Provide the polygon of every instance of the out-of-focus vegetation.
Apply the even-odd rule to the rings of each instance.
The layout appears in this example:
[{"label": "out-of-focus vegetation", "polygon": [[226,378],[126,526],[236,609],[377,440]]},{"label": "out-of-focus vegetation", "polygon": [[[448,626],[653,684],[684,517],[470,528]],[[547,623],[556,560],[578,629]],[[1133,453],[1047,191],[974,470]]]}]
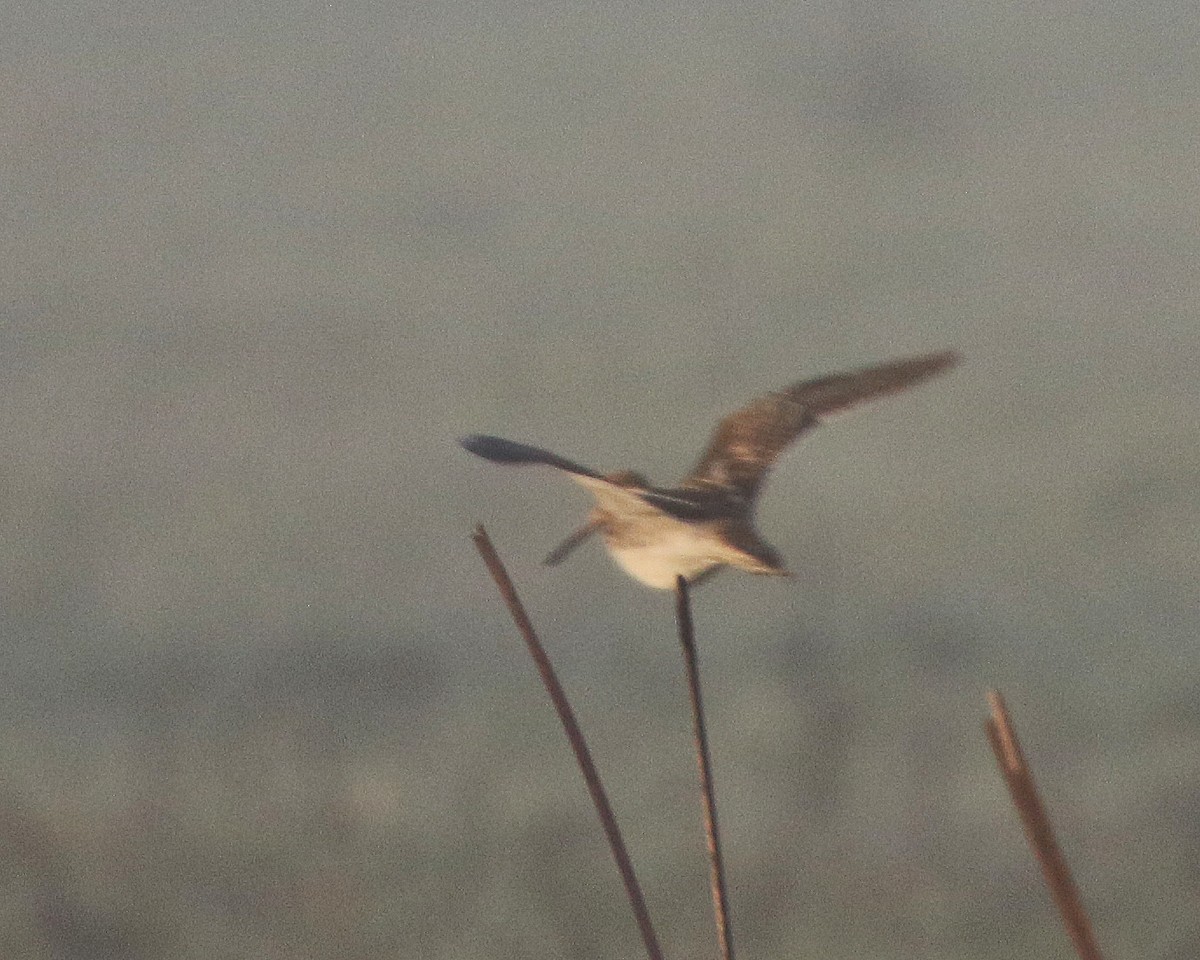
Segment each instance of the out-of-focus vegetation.
[{"label": "out-of-focus vegetation", "polygon": [[946,345],[968,357],[955,375],[805,440],[771,478],[760,522],[799,575],[789,583],[723,574],[695,598],[741,956],[1006,958],[1051,951],[1061,939],[981,735],[984,687],[1005,689],[1106,948],[1115,956],[1192,957],[1200,953],[1200,715],[1195,700],[1200,456],[1196,10],[1182,1],[1079,12],[1036,4],[568,4],[173,5],[151,1],[137,10],[46,7],[9,18],[0,56],[0,446],[0,721],[1,955],[17,957],[613,957],[636,953],[635,935],[576,771],[467,535],[485,520],[571,690],[610,788],[669,956],[710,951],[705,870],[670,601],[621,578],[595,548],[548,572],[536,562],[583,514],[582,494],[553,476],[505,471],[467,458],[453,438],[476,429],[531,440],[604,468],[635,465],[661,481],[683,472],[716,418],[755,394],[809,374]]}]

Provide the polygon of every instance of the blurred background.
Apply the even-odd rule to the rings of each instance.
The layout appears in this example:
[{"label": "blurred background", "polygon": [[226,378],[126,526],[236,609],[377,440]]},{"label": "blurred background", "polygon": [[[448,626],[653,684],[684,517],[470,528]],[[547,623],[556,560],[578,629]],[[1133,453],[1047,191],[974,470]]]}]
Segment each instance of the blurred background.
[{"label": "blurred background", "polygon": [[1196,534],[1200,526],[1200,233],[1200,13],[1184,0],[1122,4],[774,2],[304,4],[137,2],[15,5],[0,39],[0,531],[0,766],[0,952],[16,958],[634,957],[641,949],[598,825],[544,693],[468,536],[486,523],[571,693],[616,806],[669,956],[712,954],[705,857],[671,598],[623,577],[594,542],[555,570],[539,559],[585,515],[587,496],[551,471],[508,471],[467,455],[454,440],[481,431],[541,444],[603,470],[634,466],[665,483],[685,474],[717,418],[757,395],[803,377],[948,346],[967,357],[955,373],[810,436],[782,460],[761,503],[761,527],[798,575],[791,582],[724,573],[694,595],[740,957],[984,959],[1060,955],[1067,949],[981,734],[988,686],[1005,690],[1105,946],[1114,955],[1182,960],[1200,955],[1200,722]]}]

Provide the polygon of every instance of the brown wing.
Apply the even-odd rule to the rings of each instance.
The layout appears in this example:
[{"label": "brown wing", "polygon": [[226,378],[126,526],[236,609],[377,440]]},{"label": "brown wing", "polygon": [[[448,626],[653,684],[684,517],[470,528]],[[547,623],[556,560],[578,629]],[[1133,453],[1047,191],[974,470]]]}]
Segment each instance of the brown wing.
[{"label": "brown wing", "polygon": [[954,351],[943,352],[900,360],[801,382],[781,391],[768,394],[722,420],[714,432],[704,454],[684,482],[684,486],[713,484],[732,488],[748,499],[753,499],[768,471],[781,452],[805,431],[819,424],[827,417],[869,400],[899,391],[944,371],[957,363],[961,357]]}]

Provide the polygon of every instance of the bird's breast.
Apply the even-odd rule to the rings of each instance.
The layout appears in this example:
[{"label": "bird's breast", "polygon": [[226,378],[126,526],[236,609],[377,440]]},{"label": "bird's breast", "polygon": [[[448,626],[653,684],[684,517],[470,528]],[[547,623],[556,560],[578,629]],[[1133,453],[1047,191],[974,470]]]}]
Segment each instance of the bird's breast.
[{"label": "bird's breast", "polygon": [[690,580],[717,565],[719,561],[705,538],[699,537],[685,528],[640,542],[622,543],[618,540],[608,539],[608,549],[620,567],[631,576],[650,587],[658,589],[674,589],[677,576],[681,575]]}]

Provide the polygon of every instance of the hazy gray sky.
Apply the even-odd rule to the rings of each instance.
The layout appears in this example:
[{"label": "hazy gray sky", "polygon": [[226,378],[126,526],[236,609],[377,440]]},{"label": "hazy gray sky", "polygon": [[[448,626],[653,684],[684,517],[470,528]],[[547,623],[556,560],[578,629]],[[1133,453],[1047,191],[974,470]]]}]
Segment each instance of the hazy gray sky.
[{"label": "hazy gray sky", "polygon": [[[1018,591],[1046,617],[1075,617],[1058,606],[1080,596],[1145,617],[1148,585],[1195,583],[1197,207],[1195,18],[1186,4],[1118,5],[1086,16],[1042,5],[923,4],[902,9],[855,3],[619,6],[518,4],[181,7],[154,3],[27,10],[7,32],[0,84],[6,188],[3,197],[5,528],[12,642],[168,644],[180,630],[215,643],[348,620],[417,642],[475,628],[492,603],[465,537],[471,522],[486,520],[531,586],[556,608],[623,604],[635,593],[596,552],[554,572],[533,563],[585,506],[580,493],[552,476],[501,472],[469,459],[452,442],[458,434],[483,429],[547,444],[602,467],[637,464],[662,481],[684,471],[717,416],[756,394],[807,374],[949,344],[969,358],[959,375],[809,440],[778,470],[763,507],[765,528],[799,568],[815,545],[882,590],[916,586],[971,604]],[[733,615],[797,588],[727,578],[711,591]]]},{"label": "hazy gray sky", "polygon": [[[761,527],[799,576],[791,582],[725,574],[697,593],[743,900],[764,949],[790,943],[756,908],[793,889],[795,869],[777,864],[780,836],[838,865],[846,889],[890,915],[916,911],[908,956],[958,949],[1013,890],[1031,891],[977,736],[982,688],[1001,684],[1069,782],[1071,834],[1101,909],[1136,902],[1114,942],[1127,956],[1193,908],[1196,638],[1200,636],[1200,17],[1191,3],[68,3],[16,4],[0,29],[0,646],[5,674],[33,704],[36,729],[11,735],[34,785],[21,795],[71,796],[38,755],[74,751],[122,776],[82,735],[99,735],[114,685],[157,663],[168,683],[147,707],[188,729],[209,669],[244,683],[211,712],[280,697],[245,767],[338,742],[401,866],[432,883],[418,918],[398,921],[421,956],[524,955],[509,906],[568,924],[578,875],[537,844],[577,832],[531,774],[557,737],[468,536],[484,521],[599,730],[652,873],[689,851],[658,821],[676,787],[651,749],[682,758],[656,724],[683,702],[660,681],[675,666],[669,603],[613,569],[595,544],[552,571],[542,555],[584,515],[585,496],[553,473],[506,471],[471,457],[454,440],[472,431],[533,441],[605,470],[629,465],[667,482],[687,470],[716,419],[755,395],[815,373],[948,346],[967,362],[952,375],[803,440],[777,469],[762,500]],[[127,769],[249,776],[134,740]],[[361,708],[358,729],[311,745],[298,718]],[[19,678],[92,676],[93,714],[74,688],[29,685]],[[509,849],[533,850],[526,874],[504,875]]]}]

